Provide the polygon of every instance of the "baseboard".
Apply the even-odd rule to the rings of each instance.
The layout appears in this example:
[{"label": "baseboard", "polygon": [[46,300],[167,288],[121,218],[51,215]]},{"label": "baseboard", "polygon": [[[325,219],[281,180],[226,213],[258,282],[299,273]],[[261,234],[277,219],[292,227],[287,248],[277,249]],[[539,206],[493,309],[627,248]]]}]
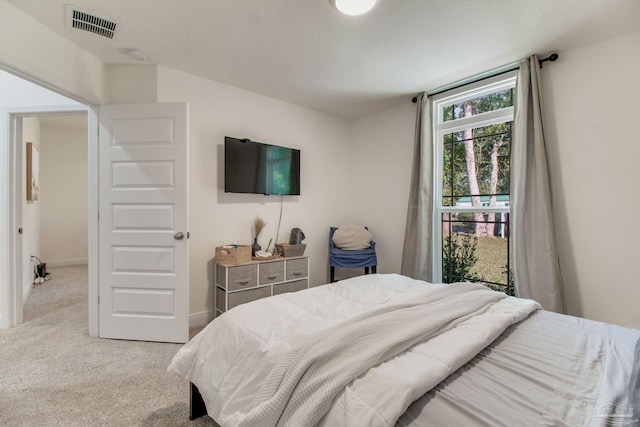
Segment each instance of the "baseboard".
[{"label": "baseboard", "polygon": [[54,261],[46,260],[47,267],[60,267],[67,266],[84,265],[88,265],[88,260],[87,258],[83,258],[81,259],[56,260]]},{"label": "baseboard", "polygon": [[205,311],[198,313],[190,314],[189,319],[189,328],[195,327],[204,326],[208,324],[214,317],[214,311]]}]

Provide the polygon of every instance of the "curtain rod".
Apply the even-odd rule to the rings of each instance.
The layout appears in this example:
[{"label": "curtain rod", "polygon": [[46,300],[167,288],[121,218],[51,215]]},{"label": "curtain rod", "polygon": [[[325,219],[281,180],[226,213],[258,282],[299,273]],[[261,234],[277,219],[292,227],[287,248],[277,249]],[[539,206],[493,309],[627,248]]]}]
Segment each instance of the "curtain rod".
[{"label": "curtain rod", "polygon": [[[519,67],[519,62],[500,67],[453,83],[433,90],[426,93],[428,97],[432,96],[454,89],[479,81],[502,74],[515,70]],[[543,67],[543,63],[549,61],[554,62],[560,57],[556,52],[547,57],[539,60],[540,69]],[[412,98],[412,103],[417,103],[417,96]]]}]

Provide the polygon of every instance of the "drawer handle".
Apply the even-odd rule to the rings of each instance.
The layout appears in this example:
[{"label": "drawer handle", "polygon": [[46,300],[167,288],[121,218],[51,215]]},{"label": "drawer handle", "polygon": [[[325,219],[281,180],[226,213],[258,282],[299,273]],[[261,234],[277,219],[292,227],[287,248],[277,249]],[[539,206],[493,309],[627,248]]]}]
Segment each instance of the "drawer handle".
[{"label": "drawer handle", "polygon": [[245,280],[243,281],[236,281],[236,283],[243,286],[248,284],[249,282],[249,280]]},{"label": "drawer handle", "polygon": [[273,275],[271,276],[267,276],[267,279],[271,280],[275,280],[277,277],[277,275]]},{"label": "drawer handle", "polygon": [[302,274],[302,272],[292,272],[292,275],[295,276],[301,276]]}]

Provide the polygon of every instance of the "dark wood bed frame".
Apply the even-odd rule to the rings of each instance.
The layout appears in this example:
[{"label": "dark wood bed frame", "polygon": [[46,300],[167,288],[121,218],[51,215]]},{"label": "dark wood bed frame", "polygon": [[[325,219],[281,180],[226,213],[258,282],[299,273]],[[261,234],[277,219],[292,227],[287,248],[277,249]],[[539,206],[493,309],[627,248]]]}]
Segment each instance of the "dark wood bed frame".
[{"label": "dark wood bed frame", "polygon": [[197,387],[192,383],[190,383],[190,420],[194,420],[203,416],[208,415],[205,404],[201,395]]}]

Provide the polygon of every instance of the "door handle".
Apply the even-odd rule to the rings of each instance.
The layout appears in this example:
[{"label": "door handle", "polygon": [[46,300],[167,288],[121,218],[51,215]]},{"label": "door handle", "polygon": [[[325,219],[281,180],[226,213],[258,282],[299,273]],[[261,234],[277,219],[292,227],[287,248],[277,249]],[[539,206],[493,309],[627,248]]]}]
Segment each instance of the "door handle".
[{"label": "door handle", "polygon": [[175,240],[182,240],[184,238],[184,234],[181,232],[177,232],[179,233],[174,234],[174,236],[173,236]]}]

